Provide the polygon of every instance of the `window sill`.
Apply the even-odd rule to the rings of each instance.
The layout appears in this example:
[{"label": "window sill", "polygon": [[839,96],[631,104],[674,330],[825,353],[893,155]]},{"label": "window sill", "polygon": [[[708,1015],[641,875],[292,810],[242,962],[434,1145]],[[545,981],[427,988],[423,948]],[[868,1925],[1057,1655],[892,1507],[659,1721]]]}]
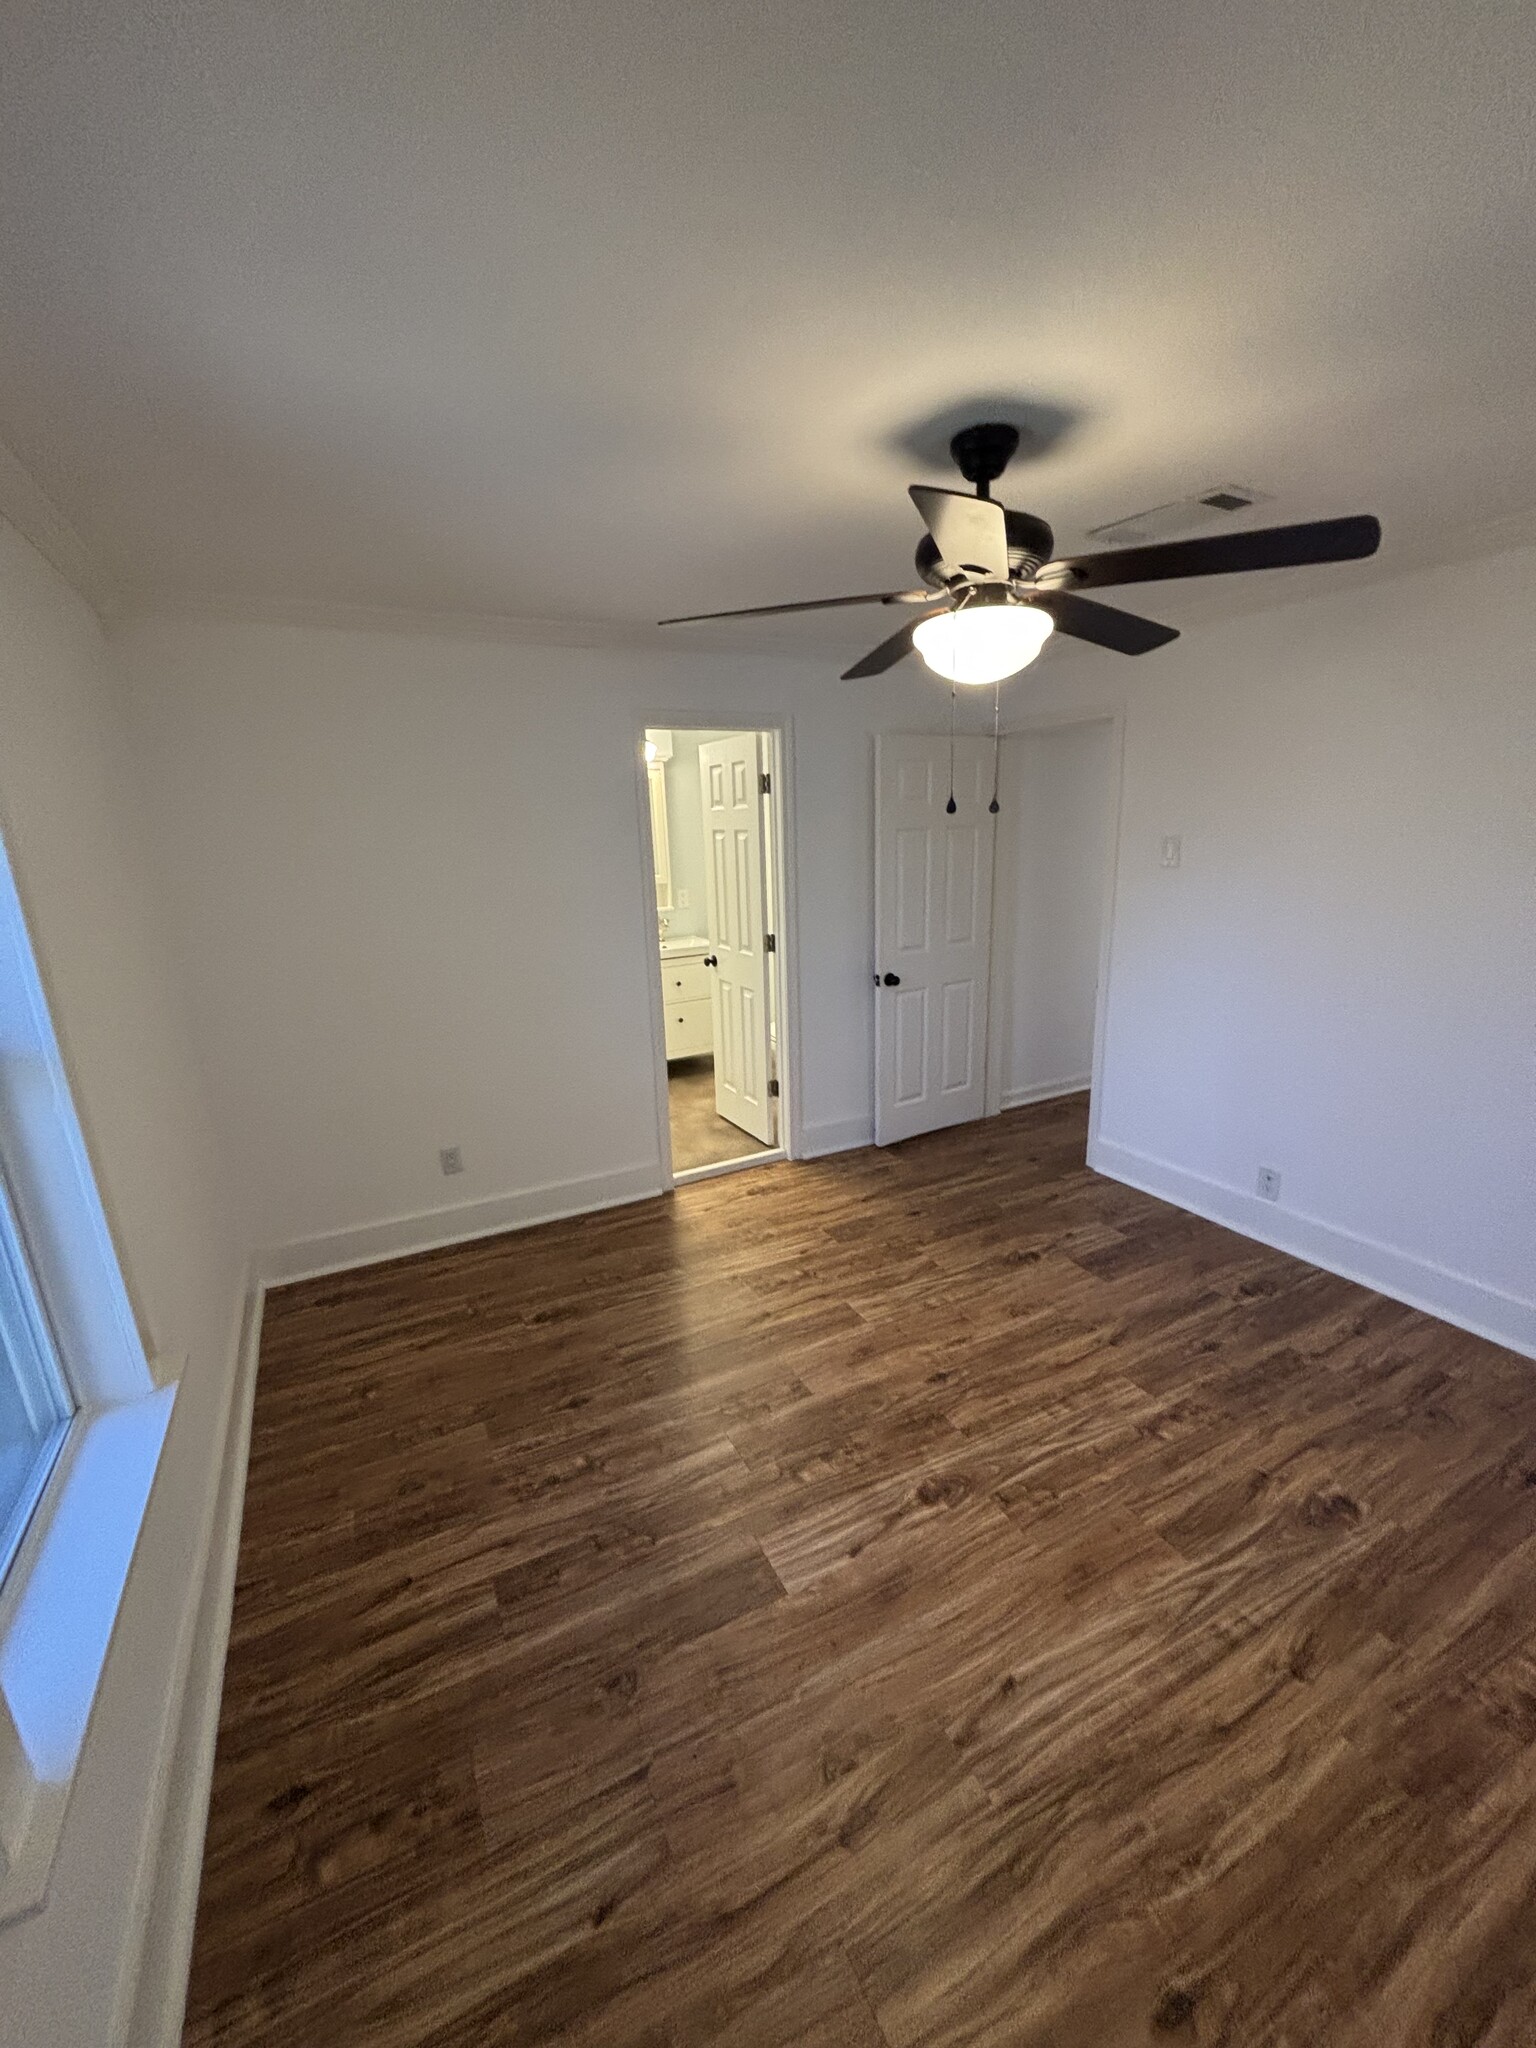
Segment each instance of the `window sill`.
[{"label": "window sill", "polygon": [[0,1594],[0,1927],[38,1909],[45,1901],[54,1858],[121,1598],[167,1431],[177,1389],[167,1384],[139,1399],[81,1412],[73,1425]]}]

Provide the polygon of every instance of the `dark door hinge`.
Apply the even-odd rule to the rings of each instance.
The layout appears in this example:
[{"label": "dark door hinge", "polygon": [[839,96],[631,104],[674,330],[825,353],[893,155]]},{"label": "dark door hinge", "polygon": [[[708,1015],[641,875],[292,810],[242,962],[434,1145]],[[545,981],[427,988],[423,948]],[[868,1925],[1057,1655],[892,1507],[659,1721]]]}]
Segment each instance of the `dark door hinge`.
[{"label": "dark door hinge", "polygon": [[768,1087],[769,1096],[777,1098],[780,1094],[780,1085],[778,1079],[775,1078],[770,1080]]},{"label": "dark door hinge", "polygon": [[764,937],[764,954],[776,954],[776,935],[768,932]]},{"label": "dark door hinge", "polygon": [[766,795],[771,793],[771,777],[769,772],[763,771],[760,775],[760,789],[762,794]]}]

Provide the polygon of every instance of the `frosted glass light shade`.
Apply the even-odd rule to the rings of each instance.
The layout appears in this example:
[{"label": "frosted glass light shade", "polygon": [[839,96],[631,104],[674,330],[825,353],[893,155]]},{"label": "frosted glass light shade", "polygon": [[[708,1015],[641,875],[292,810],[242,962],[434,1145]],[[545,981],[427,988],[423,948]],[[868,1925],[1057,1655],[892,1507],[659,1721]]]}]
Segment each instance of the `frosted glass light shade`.
[{"label": "frosted glass light shade", "polygon": [[1009,604],[976,604],[959,611],[943,613],[922,621],[913,630],[913,645],[928,667],[943,678],[959,684],[983,685],[995,683],[1022,670],[1036,658],[1053,630],[1053,621],[1045,611],[1032,606]]}]

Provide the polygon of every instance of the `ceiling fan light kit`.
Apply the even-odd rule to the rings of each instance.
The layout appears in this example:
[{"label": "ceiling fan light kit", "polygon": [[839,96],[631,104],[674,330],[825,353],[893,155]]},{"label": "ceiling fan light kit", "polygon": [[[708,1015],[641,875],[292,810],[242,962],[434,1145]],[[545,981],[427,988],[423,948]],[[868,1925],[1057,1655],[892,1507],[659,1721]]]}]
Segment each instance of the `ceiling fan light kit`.
[{"label": "ceiling fan light kit", "polygon": [[[949,443],[953,459],[975,494],[928,485],[911,485],[909,494],[927,529],[914,557],[922,587],[666,619],[664,625],[865,605],[939,606],[910,621],[844,672],[843,681],[883,673],[913,652],[950,684],[991,685],[1017,673],[1037,658],[1053,630],[1126,655],[1145,654],[1178,638],[1178,630],[1079,595],[1085,588],[1361,559],[1375,554],[1382,538],[1378,520],[1366,515],[1118,548],[1070,558],[1053,559],[1054,537],[1048,524],[1032,514],[1009,510],[992,499],[989,491],[1018,448],[1019,432],[1010,423],[982,422],[958,431]],[[1225,510],[1253,502],[1249,495],[1217,491],[1201,502]]]},{"label": "ceiling fan light kit", "polygon": [[1054,621],[1042,609],[1012,601],[1005,592],[994,586],[977,591],[976,600],[960,608],[929,615],[913,626],[913,647],[928,668],[941,678],[962,685],[990,685],[1017,674],[1037,658],[1054,629]]}]

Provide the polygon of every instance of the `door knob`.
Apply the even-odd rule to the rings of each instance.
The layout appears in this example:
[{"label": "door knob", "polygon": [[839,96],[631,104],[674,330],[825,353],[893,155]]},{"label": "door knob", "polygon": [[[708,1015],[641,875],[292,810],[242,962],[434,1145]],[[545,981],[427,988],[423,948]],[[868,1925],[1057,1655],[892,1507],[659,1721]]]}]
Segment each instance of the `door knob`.
[{"label": "door knob", "polygon": [[705,956],[703,963],[708,967],[718,967],[718,958],[711,954]]},{"label": "door knob", "polygon": [[895,974],[887,972],[883,977],[883,982],[886,987],[893,987],[899,985],[900,981],[900,977]]}]

